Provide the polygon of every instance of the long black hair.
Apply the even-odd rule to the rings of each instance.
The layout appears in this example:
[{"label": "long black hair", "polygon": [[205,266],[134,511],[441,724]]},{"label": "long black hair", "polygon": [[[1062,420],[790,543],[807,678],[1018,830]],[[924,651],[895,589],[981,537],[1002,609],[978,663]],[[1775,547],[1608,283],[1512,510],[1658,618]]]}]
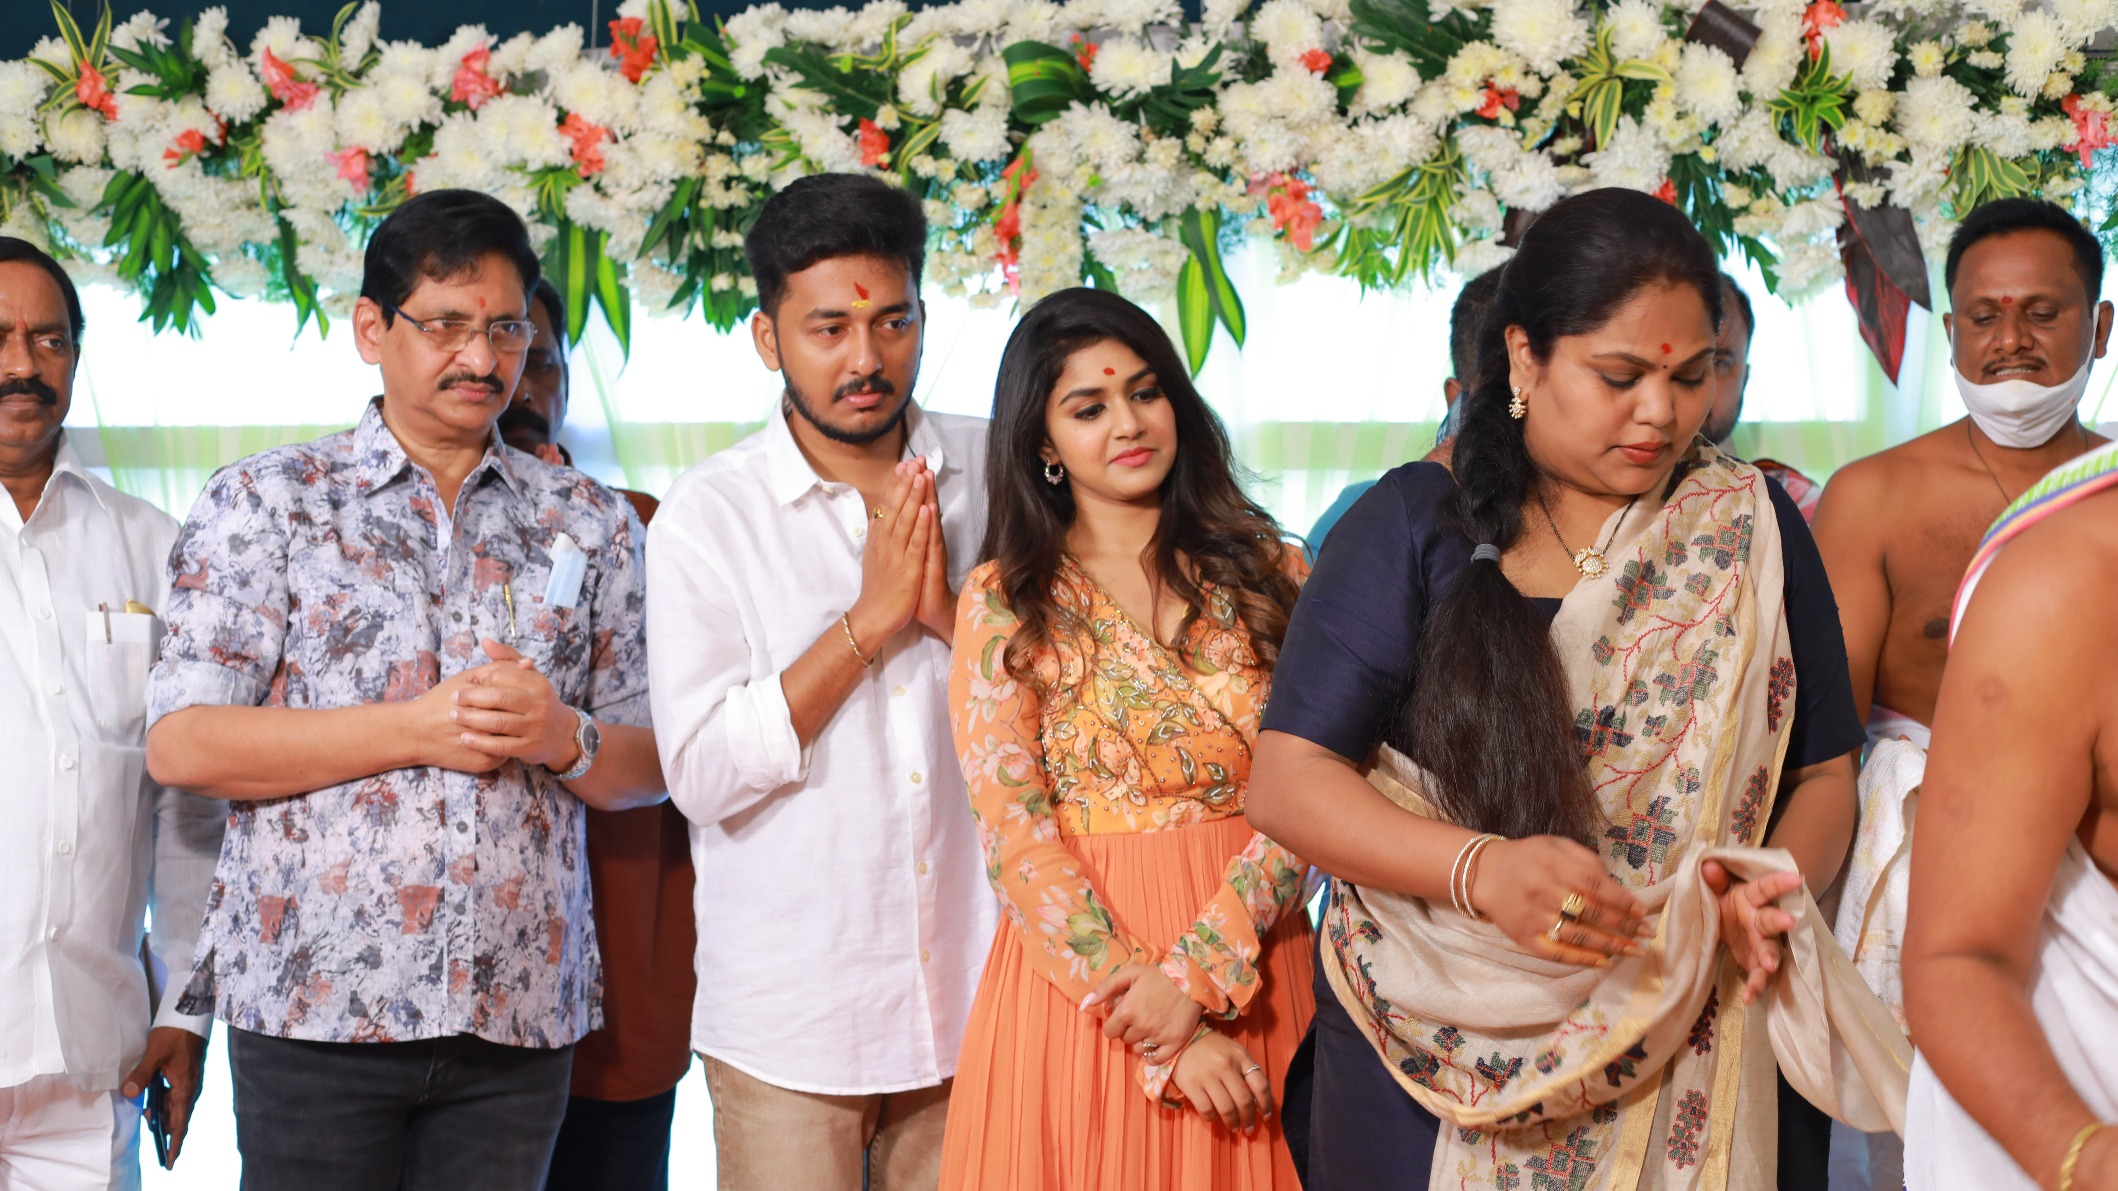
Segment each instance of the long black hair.
[{"label": "long black hair", "polygon": [[[1474,561],[1433,609],[1422,633],[1416,679],[1390,740],[1432,775],[1430,801],[1454,822],[1513,838],[1555,833],[1587,842],[1601,825],[1587,783],[1583,743],[1572,717],[1565,673],[1550,640],[1549,624],[1505,576],[1498,562]],[[1549,360],[1556,339],[1595,332],[1641,289],[1658,284],[1693,287],[1718,326],[1722,310],[1716,254],[1678,209],[1639,191],[1611,188],[1585,192],[1556,204],[1533,223],[1504,271],[1481,333],[1475,386],[1459,399],[1451,469],[1459,489],[1447,515],[1469,540],[1507,551],[1522,530],[1524,505],[1543,481],[1526,448],[1522,422],[1507,413],[1511,394],[1506,330],[1520,326],[1538,360]]]},{"label": "long black hair", "polygon": [[1175,462],[1160,487],[1161,511],[1158,527],[1143,559],[1155,581],[1189,605],[1177,637],[1181,641],[1200,615],[1202,580],[1222,588],[1247,631],[1257,662],[1268,669],[1276,658],[1298,590],[1283,568],[1288,544],[1273,517],[1243,492],[1225,427],[1196,390],[1164,329],[1136,305],[1108,291],[1076,287],[1051,294],[1030,308],[1008,339],[996,384],[987,466],[989,519],[980,559],[998,561],[998,579],[1019,626],[1002,660],[1017,681],[1032,681],[1034,652],[1049,643],[1054,625],[1064,614],[1051,595],[1076,509],[1069,485],[1047,483],[1043,474],[1049,399],[1072,353],[1102,341],[1122,342],[1149,366],[1176,418]]}]

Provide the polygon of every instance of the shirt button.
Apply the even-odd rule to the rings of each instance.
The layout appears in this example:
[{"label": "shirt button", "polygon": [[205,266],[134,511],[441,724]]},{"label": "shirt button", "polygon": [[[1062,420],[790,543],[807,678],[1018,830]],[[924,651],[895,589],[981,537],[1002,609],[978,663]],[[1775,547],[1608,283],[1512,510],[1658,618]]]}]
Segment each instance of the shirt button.
[{"label": "shirt button", "polygon": [[923,948],[920,953],[920,958],[922,963],[930,962],[931,957],[929,951]]},{"label": "shirt button", "polygon": [[903,697],[906,693],[906,687],[900,684],[893,686],[891,694],[895,697]]},{"label": "shirt button", "polygon": [[923,860],[917,863],[915,867],[916,874],[923,877],[929,873],[929,865]]},{"label": "shirt button", "polygon": [[47,940],[56,940],[59,935],[59,928],[55,926],[48,929],[47,936]]},{"label": "shirt button", "polygon": [[[70,841],[62,841],[57,846],[58,853],[63,856],[72,854],[73,846]],[[922,864],[922,872],[925,868]]]},{"label": "shirt button", "polygon": [[923,780],[922,775],[918,772],[913,772],[908,776],[911,783],[915,785],[921,784]]},{"label": "shirt button", "polygon": [[468,832],[468,824],[459,820],[454,826],[459,833]]},{"label": "shirt button", "polygon": [[62,695],[65,689],[63,684],[55,681],[49,684],[47,688],[48,693],[54,697]]},{"label": "shirt button", "polygon": [[39,609],[40,618],[50,620],[53,616],[53,612],[51,608],[47,606]]},{"label": "shirt button", "polygon": [[62,770],[70,771],[74,769],[75,765],[75,759],[73,755],[69,754],[64,754],[59,758],[59,763]]}]

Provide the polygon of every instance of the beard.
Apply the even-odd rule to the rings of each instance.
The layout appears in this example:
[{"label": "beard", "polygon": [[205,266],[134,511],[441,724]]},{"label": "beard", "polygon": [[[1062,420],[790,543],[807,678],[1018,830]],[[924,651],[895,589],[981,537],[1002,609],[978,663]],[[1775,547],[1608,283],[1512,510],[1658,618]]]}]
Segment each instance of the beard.
[{"label": "beard", "polygon": [[[894,432],[904,422],[910,402],[908,397],[900,400],[893,411],[879,423],[867,429],[851,430],[831,423],[820,416],[816,408],[790,378],[785,381],[784,392],[787,405],[801,416],[826,438],[846,445],[864,445],[875,442]],[[879,372],[839,386],[833,393],[831,400],[835,401],[854,394],[875,393],[888,397],[896,393],[896,386]]]}]

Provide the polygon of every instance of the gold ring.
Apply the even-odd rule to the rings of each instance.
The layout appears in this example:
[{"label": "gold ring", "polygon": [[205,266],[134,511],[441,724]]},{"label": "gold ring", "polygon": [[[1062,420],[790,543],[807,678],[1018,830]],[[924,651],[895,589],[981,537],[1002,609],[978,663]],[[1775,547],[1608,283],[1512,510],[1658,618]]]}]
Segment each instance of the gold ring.
[{"label": "gold ring", "polygon": [[1586,908],[1586,899],[1577,892],[1569,892],[1563,902],[1560,912],[1563,919],[1570,921],[1580,917]]},{"label": "gold ring", "polygon": [[881,506],[877,506],[872,511],[872,519],[878,521],[883,519],[885,511]]}]

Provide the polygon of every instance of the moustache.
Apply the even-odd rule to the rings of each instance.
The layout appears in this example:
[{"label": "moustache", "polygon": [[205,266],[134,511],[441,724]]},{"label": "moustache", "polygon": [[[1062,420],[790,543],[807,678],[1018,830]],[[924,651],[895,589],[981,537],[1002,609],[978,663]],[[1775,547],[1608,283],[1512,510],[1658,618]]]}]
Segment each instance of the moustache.
[{"label": "moustache", "polygon": [[55,389],[38,377],[30,376],[11,379],[0,383],[0,398],[12,396],[34,396],[44,406],[55,406],[59,399]]},{"label": "moustache", "polygon": [[874,394],[884,396],[895,395],[895,385],[878,372],[877,374],[840,385],[834,392],[834,400],[862,394]]},{"label": "moustache", "polygon": [[498,418],[497,427],[504,438],[516,431],[527,431],[533,433],[539,440],[549,441],[552,429],[549,419],[533,408],[523,404],[515,403],[509,405]]},{"label": "moustache", "polygon": [[503,387],[498,378],[490,374],[482,375],[465,372],[459,372],[446,375],[438,382],[437,389],[444,390],[459,387],[482,387],[493,393],[497,394],[503,391]]}]

